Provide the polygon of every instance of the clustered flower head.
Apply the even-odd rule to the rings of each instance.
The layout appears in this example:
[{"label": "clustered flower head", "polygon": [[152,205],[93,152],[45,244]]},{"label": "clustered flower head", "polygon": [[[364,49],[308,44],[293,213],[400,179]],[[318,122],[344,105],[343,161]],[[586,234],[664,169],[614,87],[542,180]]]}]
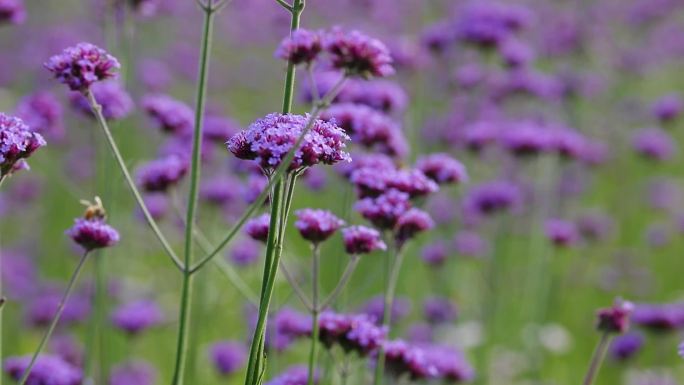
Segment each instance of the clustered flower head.
[{"label": "clustered flower head", "polygon": [[386,250],[387,246],[383,241],[380,234],[377,230],[363,226],[352,226],[342,229],[342,230],[345,247],[346,252],[352,255],[366,254],[378,250]]},{"label": "clustered flower head", "polygon": [[314,61],[322,50],[321,33],[304,29],[297,29],[288,37],[283,40],[275,52],[275,56],[279,58],[290,62],[296,65],[303,64],[309,64]]},{"label": "clustered flower head", "polygon": [[663,333],[674,331],[684,326],[684,303],[679,302],[675,303],[655,304],[639,304],[635,306],[632,316],[632,322],[641,327],[654,332]]},{"label": "clustered flower head", "polygon": [[240,370],[245,364],[247,357],[247,350],[242,343],[231,341],[222,341],[212,344],[209,348],[209,356],[217,371],[224,376],[230,375]]},{"label": "clustered flower head", "polygon": [[90,43],[80,43],[75,46],[66,48],[63,52],[50,58],[45,64],[46,69],[53,73],[58,80],[69,87],[73,91],[85,92],[94,83],[115,77],[120,65],[116,58],[112,56],[104,50]]},{"label": "clustered flower head", "polygon": [[283,351],[292,345],[296,340],[303,338],[310,337],[312,332],[312,320],[310,315],[301,313],[289,307],[285,307],[276,314],[273,321],[273,337],[269,339],[268,344],[272,343],[274,347],[277,351]]},{"label": "clustered flower head", "polygon": [[25,168],[25,164],[23,159],[30,157],[37,149],[46,145],[46,142],[40,134],[31,131],[29,127],[19,118],[0,113],[0,175],[5,176],[18,169]]},{"label": "clustered flower head", "polygon": [[160,94],[146,95],[142,101],[142,107],[154,122],[163,132],[182,136],[189,135],[193,128],[194,114],[192,109],[184,103],[167,95]]},{"label": "clustered flower head", "polygon": [[394,74],[394,69],[392,66],[392,58],[388,49],[381,41],[369,37],[358,31],[345,31],[340,28],[333,28],[324,36],[324,48],[332,56],[332,67],[342,70],[349,74],[368,78],[373,76],[378,77],[384,77]]},{"label": "clustered flower head", "polygon": [[17,25],[17,24],[21,24],[25,21],[26,17],[26,12],[23,0],[0,0],[0,24],[9,23]]},{"label": "clustered flower head", "polygon": [[164,315],[158,304],[151,300],[136,300],[119,306],[112,312],[111,320],[114,326],[124,331],[130,335],[137,335],[150,328],[161,324],[164,320]]},{"label": "clustered flower head", "polygon": [[319,322],[319,339],[328,349],[335,345],[340,346],[346,353],[355,352],[362,356],[367,355],[379,348],[385,339],[387,332],[386,328],[377,326],[370,317],[364,314],[339,314],[329,311],[325,311],[320,315]]},{"label": "clustered flower head", "polygon": [[49,138],[59,139],[64,135],[63,110],[59,101],[52,93],[45,91],[39,91],[21,99],[16,109],[16,115],[24,121],[30,130],[41,134]]},{"label": "clustered flower head", "polygon": [[647,159],[657,161],[665,161],[671,158],[676,151],[674,139],[665,131],[659,128],[648,128],[639,130],[635,133],[632,139],[632,144],[634,149],[638,154]]},{"label": "clustered flower head", "polygon": [[114,367],[111,372],[109,380],[109,385],[152,385],[156,382],[157,376],[157,372],[155,368],[145,361],[139,360],[128,361]]},{"label": "clustered flower head", "polygon": [[338,229],[344,225],[344,221],[335,216],[332,212],[326,210],[316,209],[310,209],[306,208],[295,212],[297,219],[295,226],[303,238],[316,244],[324,241],[334,234]]},{"label": "clustered flower head", "polygon": [[266,213],[259,216],[249,220],[244,226],[245,232],[248,235],[253,239],[265,243],[267,240],[269,231],[270,223],[270,215]]},{"label": "clustered flower head", "polygon": [[[269,171],[273,170],[279,166],[305,129],[311,119],[309,115],[281,114],[273,113],[251,124],[247,129],[235,135],[227,142],[228,148],[237,158],[247,160],[255,160],[264,170]],[[297,149],[289,170],[298,170],[321,163],[330,165],[343,161],[350,161],[350,155],[343,150],[350,139],[339,127],[332,123],[314,119],[310,124],[310,129],[305,135],[301,147]]]},{"label": "clustered flower head", "polygon": [[468,175],[465,166],[461,163],[447,154],[441,153],[435,153],[419,158],[416,163],[416,168],[419,170],[429,178],[439,184],[463,183],[468,181]]},{"label": "clustered flower head", "polygon": [[597,312],[597,329],[606,333],[621,334],[626,332],[629,327],[629,320],[634,308],[632,303],[618,299],[612,307],[601,309]]},{"label": "clustered flower head", "polygon": [[100,200],[96,196],[96,201],[94,204],[86,201],[81,202],[87,205],[86,212],[82,218],[77,218],[74,225],[65,232],[76,243],[88,251],[100,248],[109,247],[115,245],[119,240],[119,233],[105,222],[106,214]]},{"label": "clustered flower head", "polygon": [[546,235],[553,244],[560,247],[565,247],[575,245],[580,239],[580,234],[574,222],[555,218],[551,218],[546,221],[544,226]]},{"label": "clustered flower head", "polygon": [[170,188],[178,184],[187,173],[189,166],[186,160],[176,155],[172,155],[151,161],[139,167],[136,177],[139,185],[147,192],[165,192]]},{"label": "clustered flower head", "polygon": [[[68,362],[57,356],[42,354],[38,358],[29,375],[26,383],[32,385],[81,385],[83,380],[83,374],[82,370]],[[31,360],[31,356],[24,356],[20,357],[9,357],[4,363],[4,370],[10,378],[18,381],[22,376],[27,368]]]}]

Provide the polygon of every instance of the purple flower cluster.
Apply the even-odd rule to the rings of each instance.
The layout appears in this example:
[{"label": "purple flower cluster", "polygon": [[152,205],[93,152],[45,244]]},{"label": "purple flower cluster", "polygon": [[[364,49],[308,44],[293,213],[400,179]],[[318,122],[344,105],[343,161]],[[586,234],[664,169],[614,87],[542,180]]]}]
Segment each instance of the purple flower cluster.
[{"label": "purple flower cluster", "polygon": [[495,47],[513,37],[516,33],[529,24],[533,16],[530,10],[524,6],[504,3],[500,2],[476,2],[468,2],[459,13],[460,17],[456,22],[456,35],[459,40],[485,48]]},{"label": "purple flower cluster", "polygon": [[318,209],[310,209],[306,208],[295,212],[297,219],[295,226],[303,238],[315,244],[319,243],[324,241],[334,234],[339,228],[343,226],[345,222],[337,217],[330,211]]},{"label": "purple flower cluster", "polygon": [[618,299],[612,307],[598,310],[597,315],[597,329],[605,333],[613,333],[621,334],[626,332],[629,327],[630,316],[634,309],[634,305],[629,302],[623,301]]},{"label": "purple flower cluster", "polygon": [[339,28],[334,28],[325,34],[323,40],[325,50],[330,54],[333,68],[341,70],[350,75],[368,78],[373,77],[385,77],[394,74],[394,69],[392,66],[392,58],[388,49],[381,41],[371,38],[360,32],[355,30],[347,32]]},{"label": "purple flower cluster", "polygon": [[77,218],[74,225],[65,232],[74,242],[82,247],[87,251],[102,248],[114,246],[119,240],[119,234],[114,228],[109,225],[101,218],[94,218],[90,219],[82,218]]},{"label": "purple flower cluster", "polygon": [[670,94],[662,97],[655,102],[653,104],[651,108],[652,113],[660,122],[669,122],[674,120],[679,117],[684,107],[684,102],[679,94]]},{"label": "purple flower cluster", "polygon": [[610,349],[610,354],[613,359],[620,361],[624,361],[629,359],[636,355],[640,351],[644,344],[644,337],[640,334],[631,332],[617,337],[612,341]]},{"label": "purple flower cluster", "polygon": [[80,43],[75,46],[66,48],[63,52],[50,58],[45,64],[45,68],[54,74],[57,79],[74,91],[85,92],[94,83],[115,77],[120,65],[118,61],[104,50],[90,43]]},{"label": "purple flower cluster", "polygon": [[112,368],[109,380],[109,385],[152,385],[156,383],[157,375],[156,369],[148,363],[140,360],[129,361]]},{"label": "purple flower cluster", "polygon": [[[123,119],[129,115],[134,107],[133,101],[120,82],[116,81],[108,81],[97,83],[92,86],[91,91],[96,100],[102,107],[102,112],[105,118],[109,120],[116,120]],[[74,92],[70,96],[71,103],[74,108],[86,116],[93,117],[93,112],[85,96],[78,92]]]},{"label": "purple flower cluster", "polygon": [[42,134],[49,138],[60,139],[64,136],[63,109],[59,101],[52,93],[45,91],[40,91],[22,98],[16,108],[16,115],[23,120],[30,130]]},{"label": "purple flower cluster", "polygon": [[46,145],[46,142],[40,134],[31,131],[29,127],[19,118],[0,113],[0,175],[5,176],[18,169],[25,168],[25,159],[29,157],[38,149]]},{"label": "purple flower cluster", "polygon": [[386,250],[387,246],[383,241],[380,234],[377,230],[363,226],[350,226],[342,230],[345,247],[346,252],[352,255],[366,254],[378,250]]},{"label": "purple flower cluster", "polygon": [[635,306],[632,316],[632,322],[637,325],[648,330],[656,332],[670,332],[684,327],[684,303],[651,304],[639,304]]},{"label": "purple flower cluster", "polygon": [[419,158],[416,163],[416,168],[432,180],[439,184],[456,184],[466,182],[468,181],[468,175],[465,166],[461,163],[447,154],[441,153],[435,153]]},{"label": "purple flower cluster", "polygon": [[458,313],[458,311],[456,307],[449,299],[440,297],[428,297],[423,304],[423,310],[425,319],[432,324],[439,324],[450,323],[456,320]]},{"label": "purple flower cluster", "polygon": [[[282,373],[270,381],[264,384],[267,385],[306,385],[308,378],[308,368],[303,365],[298,365],[296,366],[292,366],[288,368]],[[320,379],[320,375],[317,368],[314,373],[314,377],[313,381],[315,385],[319,384]]]},{"label": "purple flower cluster", "polygon": [[[59,357],[50,355],[40,355],[29,375],[26,383],[30,385],[81,385],[83,380],[83,374],[81,370]],[[21,357],[8,357],[4,363],[4,369],[8,376],[15,380],[19,380],[28,366],[31,359],[30,355]]]},{"label": "purple flower cluster", "polygon": [[192,109],[184,103],[167,95],[159,94],[145,96],[142,101],[142,106],[144,110],[153,121],[163,132],[181,136],[189,135],[193,130],[194,114]]},{"label": "purple flower cluster", "polygon": [[251,219],[245,224],[244,229],[245,233],[255,240],[266,243],[269,231],[270,223],[270,214],[263,214],[259,216]]},{"label": "purple flower cluster", "polygon": [[160,307],[155,301],[149,300],[136,300],[119,306],[114,310],[111,316],[111,321],[115,327],[122,330],[130,335],[138,335],[148,329],[161,324],[164,320],[164,315]]},{"label": "purple flower cluster", "polygon": [[393,340],[385,343],[384,348],[385,352],[386,366],[385,370],[394,377],[399,378],[407,374],[412,380],[430,380],[441,379],[450,382],[466,382],[474,379],[474,371],[461,352],[450,347],[439,345],[430,345],[410,344],[402,340]]},{"label": "purple flower cluster", "polygon": [[286,307],[277,313],[273,321],[273,327],[274,335],[270,342],[272,342],[276,350],[283,351],[298,339],[306,337],[310,337],[312,330],[312,321],[310,316],[299,312],[290,308]]},{"label": "purple flower cluster", "polygon": [[163,192],[167,191],[172,187],[177,185],[187,173],[189,165],[186,160],[174,155],[170,155],[162,158],[151,161],[139,167],[136,174],[138,183],[146,192]]},{"label": "purple flower cluster", "polygon": [[566,247],[575,245],[580,239],[580,234],[574,222],[555,218],[546,220],[544,227],[547,238],[555,245],[559,247]]},{"label": "purple flower cluster", "polygon": [[320,315],[319,322],[320,331],[319,338],[322,343],[328,348],[338,344],[346,353],[355,352],[362,356],[366,356],[380,347],[386,337],[387,331],[385,328],[377,326],[370,317],[364,314],[339,314],[329,311],[325,311]]},{"label": "purple flower cluster", "polygon": [[226,376],[233,374],[240,370],[244,365],[247,359],[247,350],[242,343],[231,341],[222,341],[212,344],[209,348],[209,356],[215,368],[221,375]]},{"label": "purple flower cluster", "polygon": [[522,191],[518,185],[508,181],[499,180],[482,183],[469,191],[463,200],[463,206],[466,213],[473,214],[479,216],[485,216],[504,211],[515,209],[521,205],[523,200]]},{"label": "purple flower cluster", "polygon": [[295,144],[309,124],[311,128],[304,137],[302,145],[297,150],[289,169],[297,170],[315,165],[320,163],[332,165],[341,161],[349,161],[351,156],[343,150],[350,138],[338,127],[334,124],[316,119],[311,120],[310,115],[278,114],[274,113],[256,121],[250,125],[248,129],[237,134],[228,141],[228,148],[238,159],[255,160],[264,170],[272,170],[277,168]]},{"label": "purple flower cluster", "polygon": [[283,40],[275,52],[275,56],[279,58],[290,62],[295,65],[304,64],[309,64],[313,62],[321,52],[323,48],[322,44],[321,33],[302,29],[297,29],[288,37]]},{"label": "purple flower cluster", "polygon": [[636,153],[647,159],[657,161],[665,161],[670,159],[676,153],[676,145],[673,138],[665,131],[659,128],[646,128],[636,132],[632,138],[632,144]]},{"label": "purple flower cluster", "polygon": [[23,0],[0,0],[0,24],[9,23],[14,25],[21,24],[25,21],[26,17],[26,12]]}]

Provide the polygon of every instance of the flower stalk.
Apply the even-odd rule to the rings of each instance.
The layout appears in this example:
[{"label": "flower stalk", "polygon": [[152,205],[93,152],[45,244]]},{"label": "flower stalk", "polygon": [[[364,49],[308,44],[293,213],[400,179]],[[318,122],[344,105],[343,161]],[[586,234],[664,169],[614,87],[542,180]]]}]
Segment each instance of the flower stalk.
[{"label": "flower stalk", "polygon": [[318,323],[319,314],[322,309],[319,308],[319,263],[320,255],[318,243],[314,243],[312,247],[312,327],[311,342],[308,365],[307,381],[307,385],[314,385],[315,371],[319,330],[319,321]]},{"label": "flower stalk", "polygon": [[591,359],[590,365],[584,378],[583,385],[592,385],[606,355],[609,344],[611,337],[610,331],[603,332]]}]

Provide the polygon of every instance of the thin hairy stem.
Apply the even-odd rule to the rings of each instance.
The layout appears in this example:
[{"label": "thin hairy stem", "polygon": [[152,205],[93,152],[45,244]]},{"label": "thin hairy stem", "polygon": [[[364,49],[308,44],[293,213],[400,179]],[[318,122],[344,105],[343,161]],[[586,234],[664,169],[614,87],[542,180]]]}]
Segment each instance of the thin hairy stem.
[{"label": "thin hairy stem", "polygon": [[172,385],[181,385],[184,381],[184,372],[187,359],[192,301],[193,275],[189,270],[192,264],[194,239],[194,228],[200,177],[201,159],[202,131],[212,39],[213,26],[215,11],[213,0],[209,0],[204,11],[204,22],[200,56],[199,61],[199,72],[196,98],[194,127],[192,147],[192,156],[190,168],[190,186],[188,198],[185,228],[183,274],[179,320],[179,324],[175,364]]},{"label": "thin hairy stem", "polygon": [[610,336],[609,332],[604,332],[601,337],[592,357],[590,364],[582,384],[585,385],[592,385],[604,359],[609,345],[610,340]]},{"label": "thin hairy stem", "polygon": [[342,291],[348,282],[352,275],[358,265],[359,258],[357,255],[353,255],[336,286],[333,290],[323,302],[319,305],[319,310],[324,310],[334,302]]},{"label": "thin hairy stem", "polygon": [[318,319],[319,315],[318,299],[319,295],[319,249],[318,244],[314,244],[312,250],[312,301],[313,305],[312,318],[312,329],[311,342],[308,365],[307,381],[307,385],[314,385],[315,370],[317,354],[319,327]]},{"label": "thin hairy stem", "polygon": [[157,238],[161,242],[163,248],[177,268],[182,271],[185,269],[182,263],[165,237],[154,219],[150,213],[129,171],[118,147],[112,135],[106,120],[102,112],[102,108],[96,100],[93,94],[88,90],[85,95],[96,118],[104,133],[105,137],[121,171],[126,181],[148,224]]},{"label": "thin hairy stem", "polygon": [[55,329],[60,319],[66,304],[71,294],[79,276],[84,266],[88,256],[88,251],[85,251],[81,257],[68,283],[62,298],[57,307],[56,313],[33,355],[18,384],[21,385],[25,385],[32,370],[38,358]]}]

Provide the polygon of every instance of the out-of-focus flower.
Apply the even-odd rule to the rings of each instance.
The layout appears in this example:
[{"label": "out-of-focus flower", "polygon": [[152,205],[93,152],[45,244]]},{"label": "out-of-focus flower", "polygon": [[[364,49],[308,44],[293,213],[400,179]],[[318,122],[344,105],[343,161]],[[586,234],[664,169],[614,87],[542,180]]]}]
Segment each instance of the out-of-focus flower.
[{"label": "out-of-focus flower", "polygon": [[604,239],[612,232],[614,224],[611,218],[604,214],[596,212],[592,212],[581,215],[576,221],[576,226],[583,240],[588,241],[598,241]]},{"label": "out-of-focus flower", "polygon": [[479,215],[489,215],[508,210],[517,208],[522,202],[522,193],[518,185],[511,182],[500,180],[496,180],[481,184],[469,191],[463,201],[464,208],[467,212]]},{"label": "out-of-focus flower", "polygon": [[24,23],[26,19],[26,12],[23,0],[0,0],[0,24],[10,23],[15,25]]},{"label": "out-of-focus flower", "polygon": [[598,310],[597,315],[597,323],[596,325],[597,329],[605,333],[616,333],[621,334],[626,332],[629,327],[629,320],[633,310],[634,310],[634,305],[629,302],[618,299],[612,307]]},{"label": "out-of-focus flower", "polygon": [[[130,114],[134,107],[133,101],[120,82],[113,80],[94,84],[91,88],[91,91],[96,100],[102,107],[102,112],[105,118],[109,120],[117,120],[125,118]],[[74,92],[70,96],[71,103],[74,108],[86,116],[94,117],[91,107],[85,96],[78,92]]]},{"label": "out-of-focus flower", "polygon": [[503,134],[501,138],[503,146],[512,153],[517,156],[529,156],[538,154],[549,149],[551,145],[551,136],[548,128],[529,122],[512,122]]},{"label": "out-of-focus flower", "polygon": [[281,42],[275,53],[276,57],[290,62],[295,65],[312,63],[317,57],[323,49],[320,33],[304,29],[297,29]]},{"label": "out-of-focus flower", "polygon": [[617,337],[611,342],[610,354],[613,359],[620,361],[625,361],[632,357],[640,351],[644,343],[644,337],[640,334],[631,332]]},{"label": "out-of-focus flower", "polygon": [[[304,365],[298,365],[296,366],[292,366],[288,368],[282,373],[277,376],[273,379],[264,385],[306,385],[308,380],[308,368]],[[317,368],[314,372],[314,384],[318,385],[320,380],[320,374]]]},{"label": "out-of-focus flower", "polygon": [[365,198],[357,202],[354,207],[363,217],[372,223],[377,227],[381,229],[393,229],[397,224],[400,217],[409,210],[411,206],[408,194],[394,189],[391,189],[376,198]]},{"label": "out-of-focus flower", "polygon": [[217,371],[224,376],[230,375],[235,373],[243,367],[247,359],[247,350],[242,343],[231,341],[222,341],[212,344],[209,348],[209,356]]},{"label": "out-of-focus flower", "polygon": [[[27,319],[31,325],[43,327],[49,325],[52,321],[57,313],[59,304],[62,297],[62,290],[58,287],[49,287],[40,291],[35,297],[28,302],[26,309],[26,315]],[[71,325],[81,323],[87,319],[92,311],[89,299],[83,295],[79,294],[71,296],[65,306],[59,322],[60,325]]]},{"label": "out-of-focus flower", "polygon": [[84,350],[79,341],[74,336],[67,334],[53,336],[49,344],[50,351],[72,365],[79,367],[83,364]]},{"label": "out-of-focus flower", "polygon": [[508,38],[498,47],[503,61],[506,66],[515,68],[527,65],[535,59],[535,53],[532,47],[519,39],[513,38]]},{"label": "out-of-focus flower", "polygon": [[208,140],[217,143],[223,144],[230,137],[240,131],[240,125],[231,118],[219,116],[211,115],[205,118],[203,129],[203,137]]},{"label": "out-of-focus flower", "polygon": [[209,203],[219,206],[225,205],[235,200],[239,197],[239,192],[237,187],[240,186],[241,182],[235,178],[218,176],[203,181],[200,188],[200,198]]},{"label": "out-of-focus flower", "polygon": [[423,313],[426,320],[432,324],[441,324],[454,322],[457,317],[458,311],[456,307],[449,299],[441,297],[429,297],[424,300],[423,307]]},{"label": "out-of-focus flower", "polygon": [[303,238],[316,244],[324,241],[334,234],[338,229],[344,225],[344,221],[335,216],[332,212],[326,210],[308,209],[303,209],[295,212],[297,219],[295,226]]},{"label": "out-of-focus flower", "polygon": [[646,128],[636,132],[632,138],[632,144],[635,151],[640,155],[648,159],[658,161],[664,161],[670,159],[676,151],[674,140],[668,133],[661,129],[657,128]]},{"label": "out-of-focus flower", "polygon": [[669,122],[677,118],[681,113],[684,108],[684,102],[679,94],[670,94],[662,97],[652,104],[651,110],[652,114],[661,122]]},{"label": "out-of-focus flower", "polygon": [[261,249],[258,243],[253,241],[249,239],[244,239],[235,243],[230,252],[231,261],[235,264],[239,266],[246,266],[254,264],[258,260],[261,253]]},{"label": "out-of-focus flower", "polygon": [[134,361],[129,361],[112,368],[109,380],[109,385],[152,385],[156,382],[157,372],[153,366],[146,362],[141,360],[136,360]]},{"label": "out-of-focus flower", "polygon": [[424,247],[421,252],[421,257],[424,262],[429,265],[433,267],[439,267],[443,265],[449,255],[449,251],[447,246],[445,242],[441,241],[432,242]]},{"label": "out-of-focus flower", "polygon": [[159,128],[164,132],[182,136],[189,135],[192,131],[194,123],[194,114],[192,109],[186,104],[167,95],[162,94],[146,95],[142,101],[142,106],[145,111]]},{"label": "out-of-focus flower", "polygon": [[342,229],[342,231],[346,252],[353,255],[366,254],[376,250],[386,250],[386,246],[377,230],[363,226],[353,226]]},{"label": "out-of-focus flower", "polygon": [[[81,385],[83,378],[83,374],[82,370],[59,357],[51,355],[41,354],[38,358],[27,379],[27,384],[36,385]],[[10,357],[5,360],[4,365],[4,372],[11,378],[17,381],[21,378],[28,366],[31,360],[32,356],[23,356],[21,357]]]},{"label": "out-of-focus flower", "polygon": [[335,345],[339,345],[347,352],[356,352],[362,356],[368,355],[380,346],[384,340],[387,332],[385,328],[377,326],[367,315],[357,315],[337,314],[329,311],[325,311],[320,315],[319,322],[320,331],[319,338],[324,345],[329,348]]},{"label": "out-of-focus flower", "polygon": [[[367,301],[361,308],[360,311],[379,323],[383,323],[384,313],[384,300],[383,296],[375,296]],[[399,297],[394,300],[392,306],[390,313],[390,319],[393,324],[398,323],[403,319],[409,315],[411,308],[411,302],[405,298]]]},{"label": "out-of-focus flower", "polygon": [[402,340],[386,341],[384,345],[385,363],[385,370],[395,378],[399,378],[407,374],[412,380],[422,380],[436,378],[439,374],[436,366],[428,360],[425,351],[417,346],[409,344]]},{"label": "out-of-focus flower", "polygon": [[29,157],[38,149],[46,145],[45,139],[38,133],[32,132],[28,126],[19,118],[0,113],[0,175],[5,176],[11,173],[23,164],[23,160]]},{"label": "out-of-focus flower", "polygon": [[661,333],[666,332],[671,332],[684,326],[684,303],[668,303],[666,304],[637,304],[632,315],[632,322],[637,325],[648,330]]},{"label": "out-of-focus flower", "polygon": [[312,331],[312,321],[310,316],[299,312],[290,308],[286,307],[276,314],[273,321],[273,325],[274,337],[268,341],[273,342],[275,349],[279,351],[283,351],[289,347],[292,343],[301,338],[310,336]]},{"label": "out-of-focus flower", "polygon": [[483,48],[491,48],[497,46],[511,37],[517,32],[528,25],[533,16],[529,8],[523,5],[498,2],[479,2],[475,1],[466,3],[460,11],[455,27],[457,38],[462,41]]},{"label": "out-of-focus flower", "polygon": [[434,226],[434,222],[428,213],[422,210],[415,208],[411,208],[398,218],[395,231],[397,240],[403,243],[420,233],[432,229]]},{"label": "out-of-focus flower", "polygon": [[114,326],[124,331],[130,335],[137,335],[150,328],[160,325],[164,320],[164,315],[161,309],[157,303],[151,300],[138,300],[118,306],[112,313],[111,319]]},{"label": "out-of-focus flower", "polygon": [[16,115],[22,119],[32,132],[33,131],[52,139],[61,139],[65,132],[63,120],[63,109],[58,99],[51,93],[47,91],[39,91],[21,99],[16,109]]},{"label": "out-of-focus flower", "polygon": [[490,249],[489,242],[476,232],[467,230],[459,231],[454,238],[454,247],[458,254],[469,257],[481,257],[488,253]]},{"label": "out-of-focus flower", "polygon": [[54,74],[57,79],[74,91],[84,92],[94,83],[115,77],[120,65],[118,61],[104,50],[90,43],[80,43],[75,46],[66,48],[62,53],[51,57],[45,64],[45,68]]},{"label": "out-of-focus flower", "polygon": [[[255,160],[263,169],[273,170],[282,162],[286,155],[290,151],[305,128],[310,119],[309,115],[279,114],[274,113],[256,121],[250,125],[248,129],[233,136],[228,142],[228,148],[238,159]],[[305,137],[301,146],[296,152],[293,160],[290,166],[290,170],[296,170],[321,163],[330,165],[343,161],[349,161],[349,154],[344,149],[349,138],[341,129],[334,124],[314,119],[310,129]]]},{"label": "out-of-focus flower", "polygon": [[178,156],[171,155],[151,161],[139,167],[136,173],[136,177],[139,185],[147,192],[164,192],[179,183],[186,174],[189,166],[186,160]]},{"label": "out-of-focus flower", "polygon": [[447,50],[456,40],[456,30],[452,21],[450,20],[441,20],[426,27],[421,34],[421,41],[422,45],[435,54],[440,54]]},{"label": "out-of-focus flower", "polygon": [[416,162],[416,168],[421,171],[427,176],[439,184],[462,183],[468,181],[468,175],[465,166],[461,163],[447,154],[441,153],[435,153],[419,158]]},{"label": "out-of-focus flower", "polygon": [[339,28],[334,28],[325,34],[324,39],[324,48],[332,57],[332,66],[337,69],[342,70],[353,76],[359,76],[367,78],[374,77],[384,77],[394,74],[394,69],[392,66],[392,58],[388,49],[383,43],[376,39],[371,38],[358,31],[345,31]]},{"label": "out-of-focus flower", "polygon": [[561,247],[565,247],[572,246],[580,240],[580,234],[574,222],[555,218],[546,220],[544,226],[544,230],[548,239],[555,245]]},{"label": "out-of-focus flower", "polygon": [[466,359],[462,352],[452,347],[443,345],[428,345],[426,346],[421,346],[425,353],[426,359],[428,363],[436,368],[436,377],[441,378],[450,383],[468,382],[474,379],[475,375],[474,369]]},{"label": "out-of-focus flower", "polygon": [[270,223],[270,215],[266,213],[259,216],[249,220],[244,227],[245,233],[255,240],[260,241],[265,243],[267,240],[269,231]]},{"label": "out-of-focus flower", "polygon": [[351,80],[347,82],[337,97],[335,102],[344,103],[348,103],[368,106],[376,110],[389,114],[404,112],[408,103],[408,97],[405,90],[398,84],[392,81],[379,79],[369,81]]}]

